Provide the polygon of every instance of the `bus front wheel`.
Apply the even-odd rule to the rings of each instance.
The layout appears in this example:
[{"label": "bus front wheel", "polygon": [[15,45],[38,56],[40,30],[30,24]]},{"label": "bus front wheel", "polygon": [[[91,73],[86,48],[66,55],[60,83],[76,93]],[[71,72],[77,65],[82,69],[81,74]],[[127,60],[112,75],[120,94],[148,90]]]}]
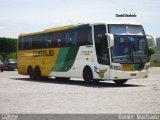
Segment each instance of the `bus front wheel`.
[{"label": "bus front wheel", "polygon": [[93,83],[96,84],[98,84],[100,81],[100,79],[93,79]]},{"label": "bus front wheel", "polygon": [[117,84],[115,85],[122,85],[128,81],[128,79],[124,79],[120,80],[115,80],[113,81]]},{"label": "bus front wheel", "polygon": [[83,71],[83,77],[85,82],[87,83],[91,83],[93,80],[93,75],[92,71],[90,67],[85,67]]}]

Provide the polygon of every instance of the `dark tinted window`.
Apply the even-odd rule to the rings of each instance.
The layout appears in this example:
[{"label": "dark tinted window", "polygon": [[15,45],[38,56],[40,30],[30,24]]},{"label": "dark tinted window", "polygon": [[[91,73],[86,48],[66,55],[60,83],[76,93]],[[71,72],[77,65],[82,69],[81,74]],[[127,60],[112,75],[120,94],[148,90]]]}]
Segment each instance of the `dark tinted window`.
[{"label": "dark tinted window", "polygon": [[108,44],[106,34],[105,36],[106,30],[106,26],[104,25],[95,25],[94,27],[94,31],[95,45],[97,57],[98,62],[101,64],[109,65],[109,60],[110,62],[109,55]]},{"label": "dark tinted window", "polygon": [[26,36],[28,37],[20,37],[18,42],[18,46],[20,47],[17,47],[21,50],[32,49],[32,37]]},{"label": "dark tinted window", "polygon": [[78,33],[77,34],[77,29],[73,29],[75,30],[67,30],[65,36],[65,46],[73,46],[78,45],[77,41],[77,37]]},{"label": "dark tinted window", "polygon": [[52,44],[53,40],[53,33],[46,33],[48,34],[44,34],[44,39],[42,40],[43,48],[51,48],[53,43]]},{"label": "dark tinted window", "polygon": [[63,31],[58,32],[53,33],[54,35],[52,45],[53,43],[53,47],[63,47],[65,43],[65,32]]},{"label": "dark tinted window", "polygon": [[92,45],[92,40],[91,27],[87,26],[89,27],[81,28],[79,28],[78,33],[78,37],[79,45]]},{"label": "dark tinted window", "polygon": [[78,28],[67,30],[55,32],[46,33],[42,34],[33,35],[20,37],[19,40],[19,49],[22,50],[34,49],[49,48],[66,47],[71,46],[88,45],[92,45],[92,36],[91,27],[88,26],[83,28]]},{"label": "dark tinted window", "polygon": [[19,50],[23,50],[24,46],[23,48],[23,37],[19,37],[18,42],[18,46]]},{"label": "dark tinted window", "polygon": [[33,37],[32,35],[33,42],[32,43],[32,47],[33,45],[32,49],[36,49],[41,48],[41,41],[40,40],[41,36],[39,35],[34,35]]}]

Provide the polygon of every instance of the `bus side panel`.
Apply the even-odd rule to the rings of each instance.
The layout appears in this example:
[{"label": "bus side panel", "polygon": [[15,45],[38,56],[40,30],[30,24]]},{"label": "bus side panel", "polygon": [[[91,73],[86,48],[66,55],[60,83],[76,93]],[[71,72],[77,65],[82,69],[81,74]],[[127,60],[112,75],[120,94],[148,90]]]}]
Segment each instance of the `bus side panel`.
[{"label": "bus side panel", "polygon": [[79,46],[71,46],[73,47],[60,48],[60,51],[57,58],[55,63],[52,68],[52,72],[51,72],[50,76],[63,77],[68,77],[68,76],[72,77],[72,74],[70,74],[71,69],[75,68],[73,67],[76,60],[77,54],[79,50]]},{"label": "bus side panel", "polygon": [[32,51],[28,50],[24,51],[18,51],[17,62],[18,64],[17,65],[18,73],[20,74],[27,75],[27,69],[30,64],[33,68],[35,66],[33,66],[35,61],[33,60],[33,56]]},{"label": "bus side panel", "polygon": [[[74,47],[70,48],[70,51],[66,53],[68,54],[66,58],[65,56],[67,55],[64,55],[65,62],[62,68],[57,71],[58,70],[52,69],[53,70],[50,75],[50,76],[63,77],[70,77],[79,78],[83,78],[83,70],[85,66],[90,66],[92,70],[93,67],[95,58],[93,50],[93,46],[91,45],[92,46],[88,46]],[[54,66],[55,69],[55,66],[59,66],[57,65]],[[56,59],[58,60],[60,58]],[[56,62],[57,64],[57,60]]]},{"label": "bus side panel", "polygon": [[[85,67],[85,66],[89,66],[92,70],[94,79],[105,79],[103,80],[109,79],[109,73],[110,75],[109,66],[107,65],[100,65],[97,61],[96,54],[92,45],[88,46],[83,46],[79,47],[79,49],[75,47],[70,50],[69,50],[62,48],[59,49],[67,50],[62,52],[62,50],[60,50],[59,54],[57,58],[56,63],[53,67],[51,72],[50,76],[57,77],[68,77],[79,78],[83,78],[83,71]],[[62,55],[59,55],[63,53],[63,58]]]},{"label": "bus side panel", "polygon": [[27,72],[28,66],[31,66],[33,69],[34,70],[36,66],[40,66],[39,67],[41,71],[41,75],[44,76],[49,76],[50,73],[54,64],[55,64],[59,51],[59,48],[55,48],[53,49],[46,49],[36,50],[32,50],[18,51],[18,73],[20,74],[27,75]]}]

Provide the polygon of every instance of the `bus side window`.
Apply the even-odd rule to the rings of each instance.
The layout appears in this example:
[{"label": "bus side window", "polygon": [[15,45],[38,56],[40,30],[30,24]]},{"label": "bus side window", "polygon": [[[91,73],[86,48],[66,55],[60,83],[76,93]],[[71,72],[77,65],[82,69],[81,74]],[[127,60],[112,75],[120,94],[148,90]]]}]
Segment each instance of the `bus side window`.
[{"label": "bus side window", "polygon": [[59,33],[58,31],[58,40],[57,38],[58,47],[63,47],[64,45],[64,34],[65,32],[64,31],[60,31]]},{"label": "bus side window", "polygon": [[40,41],[41,37],[40,35],[35,35],[31,37],[33,38],[33,39],[32,46],[33,46],[32,49],[37,49],[41,47],[41,39]]},{"label": "bus side window", "polygon": [[67,32],[66,30],[65,39],[65,46],[69,47],[67,46],[73,46],[77,40],[76,39],[75,33],[74,30],[68,30]]},{"label": "bus side window", "polygon": [[78,37],[79,45],[83,45],[81,46],[86,45],[92,45],[92,39],[91,28],[92,27],[88,26],[84,28],[80,28],[78,32]]},{"label": "bus side window", "polygon": [[68,29],[65,33],[65,46],[68,47],[69,45],[70,32]]},{"label": "bus side window", "polygon": [[42,42],[43,46],[43,48],[51,48],[52,40],[52,39],[50,38],[51,34],[46,33],[48,34],[44,34],[44,38]]},{"label": "bus side window", "polygon": [[25,37],[20,37],[19,40],[19,50],[24,50],[24,41]]},{"label": "bus side window", "polygon": [[69,40],[68,42],[69,46],[73,46],[74,36],[74,31],[72,30],[70,30],[70,33],[68,41]]},{"label": "bus side window", "polygon": [[88,29],[88,36],[87,45],[93,45],[92,37],[92,33],[91,28],[90,26]]},{"label": "bus side window", "polygon": [[54,48],[58,47],[58,33],[56,32],[54,33],[53,42],[53,46]]},{"label": "bus side window", "polygon": [[32,49],[32,36],[28,38],[28,49]]},{"label": "bus side window", "polygon": [[79,29],[78,34],[79,45],[81,46],[85,45],[85,41],[87,40],[87,35],[86,37],[87,32],[86,34],[84,28],[80,28],[82,29]]},{"label": "bus side window", "polygon": [[77,46],[78,44],[78,34],[77,30],[74,30],[73,43],[74,46]]},{"label": "bus side window", "polygon": [[48,48],[52,48],[52,43],[53,45],[52,41],[53,43],[53,33],[49,33],[45,34],[44,44],[46,45],[43,47]]},{"label": "bus side window", "polygon": [[22,44],[23,47],[23,50],[32,49],[32,36],[26,36],[28,37],[24,37],[22,41],[23,46]]},{"label": "bus side window", "polygon": [[38,43],[37,45],[38,40],[37,42],[38,36],[39,35],[33,35],[32,38],[33,40],[32,45],[32,49],[37,49],[38,47]]},{"label": "bus side window", "polygon": [[37,49],[39,48],[42,48],[42,46],[43,34],[42,35],[38,35],[37,44],[37,46],[38,44]]}]

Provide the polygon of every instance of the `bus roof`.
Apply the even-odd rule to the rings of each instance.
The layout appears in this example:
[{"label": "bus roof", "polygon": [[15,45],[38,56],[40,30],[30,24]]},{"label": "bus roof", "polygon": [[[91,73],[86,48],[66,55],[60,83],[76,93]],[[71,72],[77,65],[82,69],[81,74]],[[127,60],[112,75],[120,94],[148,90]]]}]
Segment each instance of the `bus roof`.
[{"label": "bus roof", "polygon": [[[34,35],[46,33],[59,31],[64,30],[66,30],[76,28],[80,28],[84,26],[88,26],[92,24],[86,23],[79,23],[77,24],[72,24],[64,26],[55,27],[44,29],[43,31],[28,33],[22,33],[18,36],[23,36]],[[126,22],[118,21],[117,22],[113,22],[101,23],[94,23],[91,25],[105,24],[121,24],[136,25],[141,25],[138,23],[130,22]]]},{"label": "bus roof", "polygon": [[28,33],[22,33],[18,36],[24,36],[33,35],[46,33],[60,31],[62,30],[66,30],[76,28],[81,28],[85,26],[89,26],[89,24],[81,24],[77,23],[79,24],[74,24],[63,26],[56,27],[44,29],[43,31]]}]

